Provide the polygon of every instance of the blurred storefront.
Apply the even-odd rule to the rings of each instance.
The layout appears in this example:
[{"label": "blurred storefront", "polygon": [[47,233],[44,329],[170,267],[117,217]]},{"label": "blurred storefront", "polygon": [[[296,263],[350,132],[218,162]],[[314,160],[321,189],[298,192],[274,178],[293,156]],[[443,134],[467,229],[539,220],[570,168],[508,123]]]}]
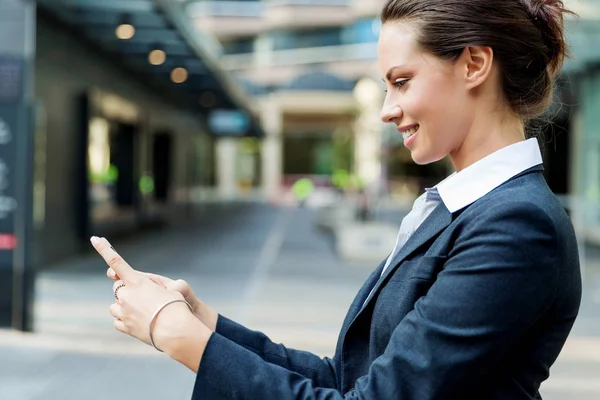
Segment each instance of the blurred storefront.
[{"label": "blurred storefront", "polygon": [[129,2],[114,0],[82,1],[40,1],[38,5],[35,66],[36,134],[34,213],[39,260],[46,264],[67,257],[89,246],[88,239],[90,235],[115,236],[170,222],[186,214],[196,191],[215,179],[215,137],[231,133],[218,122],[231,115],[243,116],[243,126],[235,128],[237,137],[261,137],[262,131],[250,108],[248,99],[235,82],[228,78],[211,54],[210,39],[197,34],[177,4],[170,1],[144,0]]}]

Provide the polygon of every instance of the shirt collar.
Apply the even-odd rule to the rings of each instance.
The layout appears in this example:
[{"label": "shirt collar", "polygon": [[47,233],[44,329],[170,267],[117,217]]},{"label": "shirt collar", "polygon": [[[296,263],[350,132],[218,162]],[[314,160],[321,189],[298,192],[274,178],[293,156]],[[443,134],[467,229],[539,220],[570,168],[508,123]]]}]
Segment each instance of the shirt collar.
[{"label": "shirt collar", "polygon": [[543,163],[541,152],[537,140],[533,138],[503,148],[478,161],[461,171],[453,174],[435,186],[440,197],[449,211],[453,213],[471,204],[521,172]]}]

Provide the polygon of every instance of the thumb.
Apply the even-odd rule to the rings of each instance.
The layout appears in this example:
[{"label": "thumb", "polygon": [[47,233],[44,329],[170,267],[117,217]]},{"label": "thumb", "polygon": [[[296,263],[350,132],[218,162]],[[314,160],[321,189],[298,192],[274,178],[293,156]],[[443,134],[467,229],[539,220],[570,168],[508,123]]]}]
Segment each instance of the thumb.
[{"label": "thumb", "polygon": [[188,284],[183,280],[179,279],[177,280],[171,280],[167,286],[166,284],[166,288],[169,290],[178,292],[185,295],[186,296],[190,294],[191,290]]},{"label": "thumb", "polygon": [[123,282],[128,283],[132,283],[139,280],[139,274],[119,255],[105,238],[92,237],[90,240],[96,250],[104,259],[108,265]]}]

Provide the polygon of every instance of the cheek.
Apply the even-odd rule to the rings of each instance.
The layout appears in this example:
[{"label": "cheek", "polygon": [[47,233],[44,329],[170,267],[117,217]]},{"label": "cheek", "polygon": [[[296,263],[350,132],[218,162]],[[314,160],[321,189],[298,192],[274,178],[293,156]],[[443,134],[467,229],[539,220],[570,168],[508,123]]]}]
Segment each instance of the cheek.
[{"label": "cheek", "polygon": [[419,101],[422,121],[426,127],[428,136],[432,136],[441,143],[450,143],[454,142],[465,128],[465,115],[468,111],[468,107],[460,96],[460,93],[453,88],[446,82],[432,80],[427,86],[426,90],[422,91]]},{"label": "cheek", "polygon": [[434,123],[438,120],[443,120],[443,115],[452,101],[451,90],[447,87],[447,83],[436,79],[430,79],[420,82],[409,89],[403,99],[403,108],[405,112],[411,119],[427,125]]}]

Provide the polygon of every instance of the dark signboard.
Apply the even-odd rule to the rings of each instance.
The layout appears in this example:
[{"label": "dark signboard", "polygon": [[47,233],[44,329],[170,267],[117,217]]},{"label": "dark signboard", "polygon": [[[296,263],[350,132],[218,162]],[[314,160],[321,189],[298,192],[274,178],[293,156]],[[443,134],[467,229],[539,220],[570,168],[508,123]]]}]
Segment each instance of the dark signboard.
[{"label": "dark signboard", "polygon": [[[2,281],[0,293],[0,326],[12,326],[15,318],[15,297],[19,292],[16,273],[16,261],[23,267],[23,260],[16,260],[19,249],[21,255],[25,249],[20,249],[19,245],[26,245],[26,239],[18,236],[26,231],[25,227],[17,225],[25,223],[28,218],[21,212],[30,213],[25,204],[20,204],[18,199],[27,184],[32,185],[31,181],[27,182],[27,174],[28,166],[23,164],[21,159],[23,154],[21,146],[28,146],[24,141],[29,138],[27,115],[24,105],[8,105],[0,103],[0,277]],[[2,64],[2,59],[0,59],[0,67]]]},{"label": "dark signboard", "polygon": [[16,198],[15,188],[17,160],[17,141],[15,140],[14,133],[19,131],[20,126],[20,107],[0,105],[0,268],[6,268],[6,265],[12,265],[12,256],[11,251],[15,248],[10,246],[11,241],[7,239],[13,233],[15,221],[14,216],[18,206]]},{"label": "dark signboard", "polygon": [[33,149],[32,100],[33,78],[32,67],[34,60],[35,20],[35,2],[19,0],[0,0],[0,327],[12,327],[19,330],[27,331],[32,330],[32,313],[34,272],[31,255],[32,201],[33,182],[32,177]]}]

